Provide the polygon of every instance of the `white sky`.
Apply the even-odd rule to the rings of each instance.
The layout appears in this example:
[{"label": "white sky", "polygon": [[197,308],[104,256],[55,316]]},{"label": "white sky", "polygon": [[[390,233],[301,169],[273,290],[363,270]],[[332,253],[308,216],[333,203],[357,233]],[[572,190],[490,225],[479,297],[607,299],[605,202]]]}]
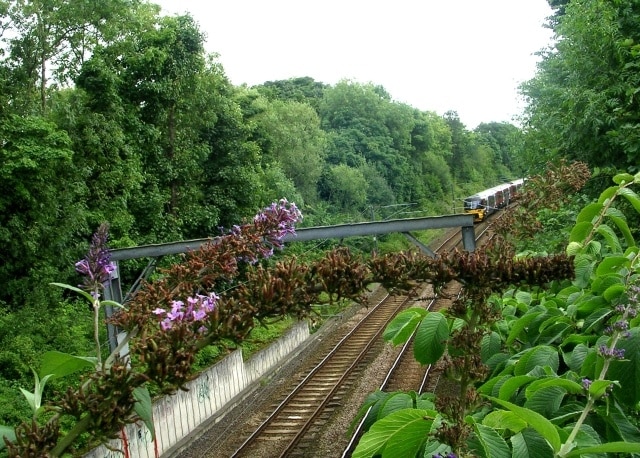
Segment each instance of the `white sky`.
[{"label": "white sky", "polygon": [[515,122],[513,117],[521,113],[523,105],[516,86],[534,76],[538,59],[534,54],[551,43],[551,31],[542,26],[552,12],[546,0],[345,0],[153,0],[167,14],[190,12],[207,36],[206,50],[220,54],[219,60],[233,85],[255,85],[268,81],[308,76],[317,81],[333,85],[342,79],[382,85],[394,99],[424,111],[434,111],[441,115],[448,110],[456,110],[466,127],[473,130],[480,122],[502,121]]}]

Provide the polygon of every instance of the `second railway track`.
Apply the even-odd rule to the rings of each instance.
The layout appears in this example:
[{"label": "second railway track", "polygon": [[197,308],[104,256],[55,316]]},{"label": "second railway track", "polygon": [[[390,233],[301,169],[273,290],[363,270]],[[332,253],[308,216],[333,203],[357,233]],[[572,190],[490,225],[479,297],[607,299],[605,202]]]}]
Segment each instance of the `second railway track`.
[{"label": "second railway track", "polygon": [[358,370],[362,370],[362,362],[371,356],[371,350],[375,343],[381,340],[381,335],[386,325],[399,311],[407,306],[410,296],[387,296],[381,302],[374,306],[362,321],[350,333],[345,336],[323,360],[296,388],[242,445],[232,456],[237,457],[255,457],[258,450],[270,449],[271,456],[305,456],[306,451],[313,443],[314,426],[316,422],[322,422],[323,409],[331,402],[340,402],[340,391],[349,378],[357,375]]}]

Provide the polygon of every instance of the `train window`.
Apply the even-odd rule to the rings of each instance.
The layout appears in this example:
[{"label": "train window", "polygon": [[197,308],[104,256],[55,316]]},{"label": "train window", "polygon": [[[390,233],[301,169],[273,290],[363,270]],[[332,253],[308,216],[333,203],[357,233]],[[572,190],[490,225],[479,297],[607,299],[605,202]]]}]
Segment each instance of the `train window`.
[{"label": "train window", "polygon": [[481,206],[481,202],[479,198],[475,198],[471,197],[464,200],[464,209],[467,210],[473,210],[478,208]]}]

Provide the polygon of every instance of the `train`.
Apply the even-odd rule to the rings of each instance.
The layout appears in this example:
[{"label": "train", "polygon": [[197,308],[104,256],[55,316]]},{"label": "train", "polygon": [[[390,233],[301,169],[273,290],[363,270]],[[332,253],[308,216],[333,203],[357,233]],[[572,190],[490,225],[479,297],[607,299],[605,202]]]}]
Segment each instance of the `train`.
[{"label": "train", "polygon": [[474,222],[482,222],[491,214],[500,209],[505,207],[517,199],[525,180],[523,179],[517,179],[479,192],[464,199],[464,212],[474,216]]}]

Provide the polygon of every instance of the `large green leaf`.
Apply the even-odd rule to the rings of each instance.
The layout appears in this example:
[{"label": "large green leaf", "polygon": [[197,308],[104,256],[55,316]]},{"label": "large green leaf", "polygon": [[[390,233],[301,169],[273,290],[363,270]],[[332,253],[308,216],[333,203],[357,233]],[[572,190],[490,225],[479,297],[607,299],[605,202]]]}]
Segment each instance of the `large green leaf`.
[{"label": "large green leaf", "polygon": [[470,449],[482,456],[493,458],[511,458],[511,451],[508,445],[498,432],[494,429],[483,424],[475,423],[474,426],[475,434],[469,441]]},{"label": "large green leaf", "polygon": [[515,297],[518,303],[524,304],[528,306],[531,305],[532,300],[532,296],[531,292],[519,290],[515,292]]},{"label": "large green leaf", "polygon": [[571,231],[569,241],[572,242],[583,243],[587,237],[591,232],[594,226],[590,221],[584,221],[575,225]]},{"label": "large green leaf", "polygon": [[378,418],[382,418],[396,411],[404,409],[413,408],[414,406],[414,400],[409,394],[401,392],[396,392],[387,398],[383,403],[378,414]]},{"label": "large green leaf", "polygon": [[616,380],[620,383],[620,387],[614,387],[614,392],[616,399],[630,407],[637,405],[640,401],[640,328],[631,328],[629,337],[618,341],[617,347],[625,350],[625,361],[612,361],[606,377]]},{"label": "large green leaf", "polygon": [[617,186],[611,186],[603,191],[600,195],[598,201],[598,202],[603,204],[608,200],[614,197],[618,191],[619,187]]},{"label": "large green leaf", "polygon": [[604,453],[616,453],[623,454],[640,453],[640,443],[618,442],[610,442],[604,444],[588,447],[576,449],[565,455],[568,458],[575,457],[587,454]]},{"label": "large green leaf", "polygon": [[597,331],[602,328],[607,321],[609,317],[613,312],[610,308],[604,308],[596,310],[591,314],[587,317],[584,322],[583,333],[587,333],[593,330]]},{"label": "large green leaf", "polygon": [[134,406],[134,410],[147,427],[151,434],[152,439],[155,438],[155,428],[153,422],[152,412],[153,412],[151,396],[147,388],[145,387],[138,387],[133,390],[133,395],[136,400]]},{"label": "large green leaf", "polygon": [[491,412],[482,419],[482,424],[498,430],[509,430],[514,433],[518,433],[527,427],[527,423],[511,411],[497,409]]},{"label": "large green leaf", "polygon": [[[596,275],[603,276],[609,274],[625,275],[629,269],[631,265],[630,260],[625,256],[619,255],[621,256],[608,256],[601,261],[596,269]],[[620,272],[622,268],[625,271]]]},{"label": "large green leaf", "polygon": [[481,342],[481,358],[483,363],[486,363],[491,357],[500,352],[502,342],[499,334],[495,332],[491,332],[491,333],[484,335]]},{"label": "large green leaf", "polygon": [[527,408],[539,413],[547,418],[552,418],[557,410],[558,410],[567,392],[563,387],[557,386],[546,386],[531,390],[526,390],[527,395],[527,399],[524,405]]},{"label": "large green leaf", "polygon": [[[595,446],[600,445],[602,441],[597,431],[591,426],[587,424],[583,423],[580,428],[576,436],[574,441],[576,449]],[[569,435],[575,425],[573,424],[564,427],[565,432]],[[595,454],[590,456],[590,458],[606,458],[606,454],[602,455]]]},{"label": "large green leaf", "polygon": [[549,345],[557,343],[562,340],[564,336],[568,333],[573,330],[573,325],[568,322],[558,322],[547,328],[542,331],[538,340],[541,345]]},{"label": "large green leaf", "polygon": [[580,242],[574,242],[576,241],[568,243],[568,244],[565,250],[566,254],[569,256],[577,256],[582,253],[583,248],[583,244]]},{"label": "large green leaf", "polygon": [[601,224],[596,230],[597,233],[603,237],[606,241],[611,252],[615,253],[619,253],[623,251],[618,237],[611,227],[605,224]]},{"label": "large green leaf", "polygon": [[545,377],[536,380],[527,386],[525,393],[526,398],[531,398],[536,391],[544,388],[553,387],[559,387],[568,392],[574,394],[582,393],[583,389],[582,385],[576,382],[564,378],[554,377]]},{"label": "large green leaf", "polygon": [[432,393],[423,393],[418,396],[415,402],[415,408],[419,409],[428,410],[435,410],[435,405],[434,401],[436,396]]},{"label": "large green leaf", "polygon": [[578,372],[582,366],[586,357],[590,350],[590,347],[584,344],[580,343],[573,348],[570,352],[563,353],[563,359],[565,363],[572,371]]},{"label": "large green leaf", "polygon": [[368,458],[380,455],[384,458],[415,457],[420,449],[426,441],[430,432],[437,413],[433,411],[418,409],[405,409],[394,413],[376,422],[362,437],[352,455],[353,458]]},{"label": "large green leaf", "polygon": [[506,341],[507,345],[511,345],[514,341],[520,337],[522,332],[526,329],[529,324],[544,312],[536,312],[528,313],[523,316],[511,324],[511,329],[508,336]]},{"label": "large green leaf", "polygon": [[560,436],[556,426],[543,416],[531,410],[494,397],[489,397],[490,400],[513,412],[539,433],[549,444],[555,452],[559,451],[561,444]]},{"label": "large green leaf", "polygon": [[617,285],[624,285],[624,281],[621,275],[616,273],[605,273],[603,272],[596,277],[592,283],[591,289],[594,294],[603,294],[606,289],[612,286]]},{"label": "large green leaf", "polygon": [[558,352],[554,347],[548,346],[537,346],[525,352],[517,363],[514,369],[514,375],[526,375],[539,366],[543,367],[548,366],[555,372],[557,372],[559,365],[559,357]]},{"label": "large green leaf", "polygon": [[634,176],[628,173],[619,173],[621,174],[616,174],[612,179],[613,182],[619,185],[624,184],[633,183],[634,181]]},{"label": "large green leaf", "polygon": [[611,207],[607,210],[606,214],[609,219],[614,222],[618,229],[623,235],[628,246],[635,246],[635,241],[629,227],[625,217],[623,213],[617,209]]},{"label": "large green leaf", "polygon": [[584,253],[593,257],[599,256],[601,254],[602,250],[602,243],[596,240],[592,239],[586,244],[586,245],[584,249]]},{"label": "large green leaf", "polygon": [[394,345],[398,345],[403,344],[408,341],[423,317],[428,313],[425,309],[414,307],[400,312],[388,325],[383,334],[383,339],[386,341],[390,341]]},{"label": "large green leaf", "polygon": [[497,353],[491,356],[484,364],[486,364],[491,374],[497,374],[498,372],[503,370],[507,363],[510,358],[509,354],[505,352],[500,352],[502,353]]},{"label": "large green leaf", "polygon": [[611,429],[616,432],[619,438],[627,442],[635,442],[640,443],[640,430],[632,421],[636,421],[635,415],[629,419],[623,410],[621,406],[616,403],[610,403],[609,405],[596,407],[596,411],[600,417],[607,425]]},{"label": "large green leaf", "polygon": [[636,211],[636,212],[640,213],[640,199],[634,191],[629,188],[619,188],[618,194],[622,196],[630,202]]},{"label": "large green leaf", "polygon": [[582,397],[583,402],[574,401],[570,401],[562,405],[554,414],[554,415],[550,420],[555,424],[561,425],[565,424],[569,421],[573,421],[577,418],[583,413],[585,406],[586,401],[586,397]]},{"label": "large green leaf", "polygon": [[577,255],[574,262],[575,270],[575,283],[577,287],[585,288],[588,286],[594,269],[595,263],[589,256],[583,255]]},{"label": "large green leaf", "polygon": [[601,359],[598,355],[596,351],[591,351],[587,353],[587,354],[580,369],[579,374],[582,377],[588,378],[593,380],[599,372],[597,371],[601,366]]},{"label": "large green leaf", "polygon": [[603,203],[592,203],[585,206],[579,213],[576,219],[576,223],[582,223],[584,222],[593,223],[595,218],[598,216],[604,207]]},{"label": "large green leaf", "polygon": [[380,408],[388,397],[393,394],[377,390],[374,392],[369,394],[365,400],[365,401],[358,411],[350,426],[349,433],[352,433],[354,429],[364,417],[364,422],[363,427],[365,431],[378,419],[378,413]]},{"label": "large green leaf", "polygon": [[520,376],[511,377],[502,384],[499,390],[498,395],[499,398],[505,400],[510,400],[514,395],[521,387],[534,380],[537,378],[527,375],[518,375]]},{"label": "large green leaf", "polygon": [[531,428],[527,428],[520,433],[515,435],[510,438],[512,444],[513,450],[512,458],[553,458],[555,455],[549,444],[538,432]]},{"label": "large green leaf", "polygon": [[443,354],[446,347],[446,342],[449,336],[447,321],[446,317],[440,312],[431,312],[426,315],[420,323],[417,329],[414,339],[414,356],[416,360],[422,364],[430,364],[436,362]]},{"label": "large green leaf", "polygon": [[478,387],[478,392],[482,394],[498,396],[500,388],[504,382],[512,377],[511,375],[499,375],[489,379],[485,383]]},{"label": "large green leaf", "polygon": [[57,351],[48,351],[43,356],[40,371],[40,377],[50,374],[53,378],[57,378],[66,376],[82,370],[90,369],[94,369],[98,359],[94,357],[80,357]]},{"label": "large green leaf", "polygon": [[585,318],[592,313],[597,309],[602,308],[610,309],[610,304],[606,302],[604,298],[596,295],[596,296],[585,297],[578,305],[577,312],[579,317]]},{"label": "large green leaf", "polygon": [[613,285],[609,287],[603,292],[603,296],[608,302],[613,303],[618,299],[622,297],[626,290],[626,286],[619,284]]}]

